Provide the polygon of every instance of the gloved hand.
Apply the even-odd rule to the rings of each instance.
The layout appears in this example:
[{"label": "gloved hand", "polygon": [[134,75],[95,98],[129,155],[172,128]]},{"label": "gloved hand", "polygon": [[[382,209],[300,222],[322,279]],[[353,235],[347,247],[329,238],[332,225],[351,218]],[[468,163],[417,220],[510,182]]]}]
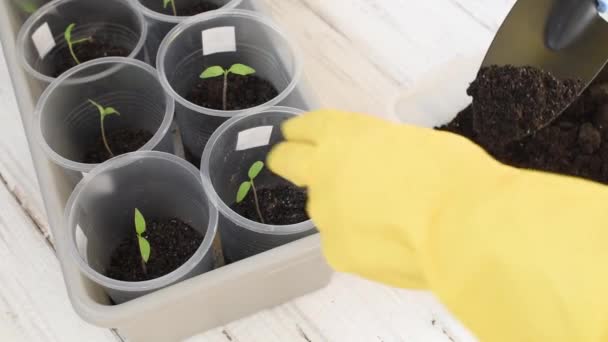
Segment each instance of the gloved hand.
[{"label": "gloved hand", "polygon": [[603,186],[586,181],[507,167],[490,158],[483,150],[464,138],[449,133],[389,123],[369,116],[333,111],[320,111],[293,119],[284,124],[283,131],[287,141],[277,146],[270,155],[268,162],[272,170],[309,190],[308,211],[321,233],[324,252],[330,264],[338,271],[353,273],[396,287],[430,289],[436,293],[450,309],[484,341],[608,341],[608,276],[603,269],[608,257],[608,190]]}]

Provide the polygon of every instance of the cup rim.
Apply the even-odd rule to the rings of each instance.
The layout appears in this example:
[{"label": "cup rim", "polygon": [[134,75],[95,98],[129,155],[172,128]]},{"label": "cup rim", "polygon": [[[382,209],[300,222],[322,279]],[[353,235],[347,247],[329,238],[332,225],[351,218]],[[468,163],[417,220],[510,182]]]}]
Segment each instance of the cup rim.
[{"label": "cup rim", "polygon": [[223,124],[213,133],[206,146],[201,160],[200,175],[206,192],[212,204],[217,207],[219,213],[241,227],[258,233],[276,235],[290,235],[304,232],[314,229],[315,225],[310,219],[306,221],[295,224],[287,225],[273,225],[265,224],[250,220],[237,213],[232,209],[221,199],[216,191],[210,178],[211,156],[214,148],[223,134],[229,129],[242,120],[277,112],[283,113],[294,116],[301,115],[305,111],[290,107],[274,106],[252,114],[236,116],[230,119]]},{"label": "cup rim", "polygon": [[[169,15],[154,11],[149,8],[145,6],[138,0],[133,0],[136,6],[144,15],[144,17],[152,19],[157,21],[166,22],[174,24],[178,24],[188,18],[193,16],[175,16]],[[230,9],[235,8],[241,4],[242,0],[231,0],[221,7],[216,10],[210,11],[209,12],[220,10]]]},{"label": "cup rim", "polygon": [[[25,53],[26,39],[34,28],[33,25],[59,5],[71,2],[77,2],[82,0],[55,0],[46,4],[41,7],[25,21],[18,33],[16,42],[17,52],[17,57],[22,66],[30,75],[39,80],[50,84],[56,79],[62,76],[69,71],[85,63],[82,63],[68,70],[58,77],[52,77],[44,74],[35,69],[25,58]],[[118,0],[117,3],[123,3],[132,9],[132,13],[137,17],[141,33],[137,43],[129,55],[123,58],[135,58],[141,51],[144,47],[148,34],[148,26],[144,16],[134,5],[133,0],[125,0],[127,1]]]},{"label": "cup rim", "polygon": [[[221,9],[193,16],[179,24],[170,31],[162,42],[157,53],[156,65],[160,78],[162,84],[166,92],[170,94],[175,100],[179,104],[196,113],[219,117],[228,118],[247,113],[253,113],[269,107],[275,106],[289,96],[293,91],[301,79],[302,73],[302,61],[300,51],[298,47],[274,21],[253,11],[237,9],[225,10]],[[254,107],[240,110],[217,110],[200,106],[188,101],[174,90],[167,77],[164,62],[166,54],[170,46],[184,31],[201,22],[212,20],[224,16],[232,16],[252,20],[266,26],[278,34],[286,43],[294,58],[294,71],[292,79],[285,89],[272,99],[264,103]]]},{"label": "cup rim", "polygon": [[[70,160],[56,152],[47,142],[43,134],[42,117],[46,103],[49,99],[62,83],[72,76],[88,68],[106,64],[120,64],[133,66],[141,69],[147,72],[158,80],[158,76],[155,69],[151,66],[138,60],[124,57],[106,57],[83,63],[67,71],[55,80],[45,89],[38,102],[34,110],[35,130],[36,137],[43,150],[50,159],[55,163],[65,168],[76,171],[83,172],[89,172],[99,164],[89,164]],[[166,106],[163,120],[151,139],[139,149],[136,151],[143,151],[150,150],[157,146],[168,133],[171,127],[173,121],[175,106],[174,100],[163,90],[166,98]]]},{"label": "cup rim", "polygon": [[[217,210],[208,199],[201,182],[198,170],[188,162],[174,155],[168,153],[155,151],[144,151],[127,153],[105,162],[83,178],[77,185],[69,198],[64,211],[64,226],[67,230],[67,242],[70,255],[74,258],[80,269],[87,277],[104,287],[126,292],[143,292],[158,289],[170,285],[176,280],[181,279],[194,269],[197,265],[210,251],[217,233],[219,215]],[[106,172],[129,164],[143,158],[160,159],[174,163],[189,172],[201,185],[202,194],[206,197],[209,213],[206,233],[202,243],[193,255],[183,264],[175,270],[161,277],[150,280],[138,282],[123,281],[110,278],[95,270],[84,261],[77,248],[75,237],[76,224],[73,220],[75,206],[84,190],[95,177]]]}]

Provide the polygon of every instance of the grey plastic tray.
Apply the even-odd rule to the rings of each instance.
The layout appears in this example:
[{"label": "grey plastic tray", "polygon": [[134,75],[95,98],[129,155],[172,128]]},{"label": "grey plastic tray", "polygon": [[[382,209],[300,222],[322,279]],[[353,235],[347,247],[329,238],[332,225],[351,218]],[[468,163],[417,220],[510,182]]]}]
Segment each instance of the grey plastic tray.
[{"label": "grey plastic tray", "polygon": [[[161,342],[176,341],[244,317],[264,309],[278,305],[324,286],[329,282],[331,271],[321,255],[319,236],[315,235],[216,270],[121,305],[111,305],[106,294],[80,273],[75,265],[68,257],[65,246],[56,246],[66,285],[74,309],[85,320],[97,326],[117,329],[131,341]],[[0,0],[0,35],[33,159],[53,236],[64,234],[63,212],[65,204],[73,188],[73,182],[63,176],[62,171],[48,160],[33,138],[32,129],[32,115],[36,101],[42,90],[36,83],[31,81],[21,68],[15,53],[15,38],[22,20],[8,0]],[[298,108],[308,109],[317,107],[315,99],[304,79],[294,93],[281,104]],[[263,5],[263,0],[245,0],[241,8],[267,13]]]}]

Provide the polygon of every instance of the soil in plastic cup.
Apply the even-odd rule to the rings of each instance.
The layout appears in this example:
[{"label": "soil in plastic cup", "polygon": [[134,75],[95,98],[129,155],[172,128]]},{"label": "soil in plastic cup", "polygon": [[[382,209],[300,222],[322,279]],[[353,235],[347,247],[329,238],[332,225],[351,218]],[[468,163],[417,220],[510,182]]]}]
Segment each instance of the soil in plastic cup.
[{"label": "soil in plastic cup", "polygon": [[[280,226],[264,224],[252,221],[236,213],[230,206],[234,204],[237,192],[241,183],[246,180],[249,168],[255,161],[265,161],[268,153],[274,145],[284,140],[280,128],[281,124],[288,119],[300,114],[301,110],[285,107],[273,107],[251,115],[235,117],[223,124],[211,137],[202,157],[201,172],[205,189],[210,199],[218,208],[220,215],[219,229],[225,258],[229,262],[234,262],[291,242],[312,234],[316,232],[314,225],[310,220],[296,224]],[[264,171],[255,181],[256,189],[280,184],[285,181]]]},{"label": "soil in plastic cup", "polygon": [[112,152],[112,142],[119,142],[110,138],[115,134],[130,140],[129,135],[139,132],[151,137],[138,151],[155,150],[173,153],[173,139],[170,131],[174,114],[174,100],[164,92],[154,68],[138,60],[119,57],[108,57],[84,63],[68,71],[57,79],[46,89],[36,107],[34,115],[37,139],[49,159],[66,170],[81,173],[90,172],[98,163],[87,163],[86,157],[92,151],[98,151],[103,140],[100,110],[91,101],[95,102],[103,107],[115,109],[119,114],[107,115],[104,120],[103,131],[107,138],[108,146]]},{"label": "soil in plastic cup", "polygon": [[[157,67],[164,87],[176,100],[176,118],[181,131],[186,152],[196,165],[211,134],[226,120],[240,114],[256,112],[278,104],[287,98],[299,82],[301,74],[301,62],[297,50],[280,29],[270,20],[254,12],[242,10],[231,10],[227,11],[214,11],[190,18],[174,28],[167,36],[160,47],[157,60]],[[255,75],[270,82],[278,90],[278,96],[267,102],[251,108],[224,111],[202,107],[187,100],[188,96],[200,79],[201,73],[208,67],[219,65],[226,69],[237,63],[245,64],[256,70]]]},{"label": "soil in plastic cup", "polygon": [[[179,157],[161,152],[149,151],[125,154],[102,164],[83,179],[77,186],[67,203],[65,213],[66,231],[59,237],[65,240],[59,244],[64,248],[68,248],[69,255],[73,258],[83,274],[92,281],[102,287],[115,303],[119,304],[213,269],[212,244],[216,234],[218,218],[217,209],[208,201],[201,183],[200,175],[197,169]],[[174,271],[159,278],[138,282],[130,282],[111,279],[105,275],[113,252],[131,234],[136,234],[134,223],[134,211],[135,207],[144,213],[146,222],[176,218],[186,223],[203,235],[204,240],[191,258]],[[152,254],[155,247],[151,244]]]},{"label": "soil in plastic cup", "polygon": [[70,52],[65,36],[66,29],[72,24],[71,39],[74,43],[75,55],[79,62],[84,62],[81,52],[76,52],[79,44],[87,44],[86,38],[92,37],[96,49],[87,50],[88,57],[93,57],[94,52],[104,51],[109,56],[115,54],[127,54],[121,56],[145,60],[144,46],[147,35],[147,25],[141,12],[137,10],[131,0],[57,0],[44,5],[28,18],[20,30],[17,40],[17,49],[18,57],[26,71],[44,87],[53,81],[61,70],[77,64]]},{"label": "soil in plastic cup", "polygon": [[177,25],[192,16],[190,13],[191,9],[202,4],[208,4],[209,8],[224,9],[234,9],[240,4],[242,0],[173,0],[177,14],[174,16],[171,3],[166,4],[161,0],[135,0],[137,6],[144,15],[148,24],[148,35],[146,43],[147,50],[150,55],[151,63],[155,63],[157,51],[162,41],[169,31]]}]

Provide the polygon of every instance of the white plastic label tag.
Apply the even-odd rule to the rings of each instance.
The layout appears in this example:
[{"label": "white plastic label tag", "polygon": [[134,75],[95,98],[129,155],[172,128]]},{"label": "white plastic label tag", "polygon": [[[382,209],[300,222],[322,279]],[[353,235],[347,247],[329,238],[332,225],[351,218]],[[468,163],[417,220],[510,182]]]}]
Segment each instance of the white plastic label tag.
[{"label": "white plastic label tag", "polygon": [[56,43],[54,39],[48,23],[44,22],[32,35],[31,38],[41,59],[43,58],[55,47]]},{"label": "white plastic label tag", "polygon": [[261,126],[254,128],[250,129],[239,132],[237,139],[237,144],[236,151],[240,151],[249,149],[269,145],[273,129],[273,126]]},{"label": "white plastic label tag", "polygon": [[236,51],[236,38],[235,27],[229,26],[231,27],[220,27],[209,29],[202,31],[202,39],[203,55],[205,56],[217,53],[226,52],[232,52]]},{"label": "white plastic label tag", "polygon": [[77,249],[82,257],[83,257],[85,262],[87,262],[87,256],[86,249],[87,251],[88,240],[86,236],[79,225],[76,226],[75,238]]}]

